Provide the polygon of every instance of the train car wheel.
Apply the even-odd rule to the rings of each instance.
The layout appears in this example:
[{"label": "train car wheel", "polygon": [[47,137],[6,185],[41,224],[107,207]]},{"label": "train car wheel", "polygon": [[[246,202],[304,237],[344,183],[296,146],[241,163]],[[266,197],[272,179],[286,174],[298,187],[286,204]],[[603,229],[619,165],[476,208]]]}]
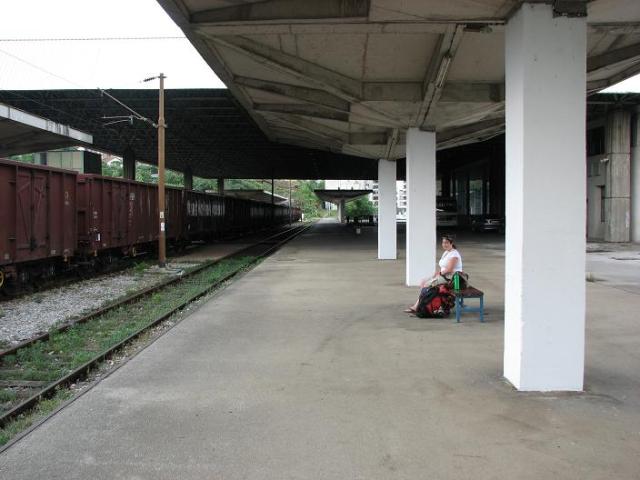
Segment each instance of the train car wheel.
[{"label": "train car wheel", "polygon": [[4,271],[0,269],[0,288],[1,290],[4,285],[5,281],[5,276]]}]

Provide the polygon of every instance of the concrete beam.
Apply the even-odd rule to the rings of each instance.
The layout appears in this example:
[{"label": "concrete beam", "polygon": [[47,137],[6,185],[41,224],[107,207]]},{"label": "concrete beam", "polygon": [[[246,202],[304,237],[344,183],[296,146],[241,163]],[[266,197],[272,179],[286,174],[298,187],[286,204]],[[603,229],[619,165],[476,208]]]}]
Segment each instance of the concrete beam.
[{"label": "concrete beam", "polygon": [[317,136],[325,138],[335,142],[345,143],[349,143],[349,132],[338,130],[323,124],[314,121],[308,118],[296,115],[277,115],[274,121],[275,124],[283,125],[287,128],[295,131],[301,130],[315,136]]},{"label": "concrete beam", "polygon": [[[349,102],[339,97],[322,90],[295,85],[241,76],[237,76],[232,80],[238,85],[284,96],[332,108],[341,111],[349,111]],[[467,83],[457,82],[444,85],[440,99],[441,103],[453,102],[476,103],[487,103],[504,101],[504,85],[495,83]],[[362,82],[362,101],[419,102],[422,98],[422,84],[418,82]]]},{"label": "concrete beam", "polygon": [[360,82],[324,67],[251,40],[241,37],[226,36],[222,37],[211,37],[211,40],[217,44],[233,49],[255,60],[272,69],[286,73],[323,90],[334,94],[341,98],[351,101],[360,101],[362,93]]},{"label": "concrete beam", "polygon": [[[488,103],[504,101],[504,84],[495,83],[453,82],[455,83],[447,83],[443,86],[439,103]],[[417,82],[363,82],[362,87],[363,94],[362,101],[420,102],[423,100],[423,83]]]},{"label": "concrete beam", "polygon": [[325,148],[335,152],[342,152],[342,146],[345,142],[311,131],[313,130],[298,128],[292,125],[290,126],[285,123],[278,124],[274,124],[272,127],[278,139],[284,143],[288,143],[302,146],[305,141],[317,147]]},{"label": "concrete beam", "polygon": [[[231,24],[219,23],[214,24],[210,23],[194,24],[192,28],[200,34],[215,36],[236,35],[240,36],[251,35],[286,35],[309,34],[345,35],[362,34],[444,34],[450,23],[436,20],[421,22],[373,22],[365,21],[359,22],[352,18],[346,23],[338,21],[314,20],[307,20],[302,23],[298,22],[276,23],[271,22],[259,23],[235,23]],[[502,20],[486,20],[483,24],[501,25]]]},{"label": "concrete beam", "polygon": [[439,103],[493,103],[504,102],[505,96],[504,84],[492,83],[467,83],[457,82],[455,83],[448,83],[444,85],[439,101]]},{"label": "concrete beam", "polygon": [[350,103],[349,102],[327,92],[321,90],[282,83],[241,76],[236,76],[233,81],[238,85],[284,96],[344,112],[349,112]]},{"label": "concrete beam", "polygon": [[435,106],[438,102],[443,90],[449,70],[462,39],[464,32],[465,25],[451,25],[440,39],[431,58],[431,61],[426,73],[423,84],[423,98],[415,120],[414,126],[423,127],[429,122],[434,110]]},{"label": "concrete beam", "polygon": [[191,14],[190,19],[191,24],[226,22],[255,22],[275,20],[284,20],[288,22],[305,21],[319,19],[335,19],[339,20],[354,19],[365,20],[368,16],[370,5],[370,0],[324,0],[320,2],[316,0],[264,0],[262,1],[212,9],[204,10]]},{"label": "concrete beam", "polygon": [[384,159],[389,159],[396,158],[394,154],[396,146],[400,140],[400,132],[398,128],[394,128],[389,136],[388,134],[387,143],[384,152]]},{"label": "concrete beam", "polygon": [[602,54],[591,57],[587,59],[587,72],[590,73],[609,67],[617,63],[640,59],[640,43],[634,44],[614,50],[608,51]]},{"label": "concrete beam", "polygon": [[384,132],[358,132],[354,133],[349,133],[349,144],[354,145],[386,145],[388,140],[388,135]]},{"label": "concrete beam", "polygon": [[349,114],[344,112],[340,112],[321,106],[309,104],[279,104],[264,103],[260,104],[253,104],[253,109],[256,111],[272,112],[299,115],[318,118],[334,120],[345,122],[349,122]]},{"label": "concrete beam", "polygon": [[485,133],[494,132],[499,133],[504,131],[505,123],[505,118],[498,118],[496,119],[491,119],[460,127],[451,128],[438,132],[438,148],[445,148],[444,145],[449,144],[455,144],[468,138],[472,138]]},{"label": "concrete beam", "polygon": [[605,79],[595,80],[587,82],[587,93],[592,93],[606,88],[634,76],[640,72],[640,63],[639,63]]},{"label": "concrete beam", "polygon": [[[235,50],[278,72],[283,72],[309,84],[313,87],[318,88],[353,103],[360,103],[362,99],[362,83],[359,81],[293,55],[288,54],[276,49],[242,37],[226,36],[210,38],[215,43]],[[383,117],[393,125],[403,125],[402,120],[388,113],[373,106],[361,104],[361,109],[367,111],[374,117]]]}]

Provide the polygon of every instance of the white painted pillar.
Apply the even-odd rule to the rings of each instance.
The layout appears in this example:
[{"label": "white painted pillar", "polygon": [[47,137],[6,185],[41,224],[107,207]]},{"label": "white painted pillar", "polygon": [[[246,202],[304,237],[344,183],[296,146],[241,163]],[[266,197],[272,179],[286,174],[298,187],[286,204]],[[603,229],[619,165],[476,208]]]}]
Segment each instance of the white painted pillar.
[{"label": "white painted pillar", "polygon": [[396,216],[396,162],[380,159],[378,162],[378,259],[397,259],[397,239]]},{"label": "white painted pillar", "polygon": [[407,130],[406,147],[407,214],[406,229],[406,285],[411,286],[417,286],[423,278],[431,276],[435,270],[436,262],[436,132],[425,132],[413,127]]},{"label": "white painted pillar", "polygon": [[631,185],[630,189],[631,195],[631,242],[640,243],[640,106],[635,111],[635,119],[632,123],[632,128],[631,169]]},{"label": "white painted pillar", "polygon": [[508,22],[506,28],[506,225],[504,375],[517,389],[527,391],[578,391],[583,389],[585,317],[585,258],[586,178],[585,153],[586,18],[553,17],[552,5],[525,3]]}]

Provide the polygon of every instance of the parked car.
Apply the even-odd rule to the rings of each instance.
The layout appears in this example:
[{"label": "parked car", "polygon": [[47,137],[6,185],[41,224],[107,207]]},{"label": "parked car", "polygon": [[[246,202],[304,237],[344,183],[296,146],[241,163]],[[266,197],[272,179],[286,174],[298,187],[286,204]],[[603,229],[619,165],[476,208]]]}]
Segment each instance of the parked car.
[{"label": "parked car", "polygon": [[436,211],[437,227],[458,227],[458,216],[457,212],[453,211],[447,211],[437,208]]},{"label": "parked car", "polygon": [[436,196],[436,207],[437,227],[458,227],[458,215],[457,202],[454,197],[444,196]]},{"label": "parked car", "polygon": [[503,217],[492,215],[481,215],[483,216],[474,217],[472,220],[471,227],[472,231],[477,232],[487,232],[491,231],[498,232],[504,232],[505,223]]}]

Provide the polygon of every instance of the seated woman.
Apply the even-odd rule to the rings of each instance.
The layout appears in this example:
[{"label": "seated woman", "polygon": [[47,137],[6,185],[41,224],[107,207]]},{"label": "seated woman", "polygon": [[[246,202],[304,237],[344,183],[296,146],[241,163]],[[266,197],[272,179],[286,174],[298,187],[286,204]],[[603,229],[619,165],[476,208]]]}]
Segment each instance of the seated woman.
[{"label": "seated woman", "polygon": [[[448,283],[451,279],[454,273],[463,271],[462,264],[462,258],[456,247],[453,238],[447,235],[442,235],[442,247],[444,251],[436,269],[431,278],[423,279],[420,284],[421,290],[424,288]],[[419,297],[416,303],[404,310],[407,313],[415,313],[419,302]]]}]

